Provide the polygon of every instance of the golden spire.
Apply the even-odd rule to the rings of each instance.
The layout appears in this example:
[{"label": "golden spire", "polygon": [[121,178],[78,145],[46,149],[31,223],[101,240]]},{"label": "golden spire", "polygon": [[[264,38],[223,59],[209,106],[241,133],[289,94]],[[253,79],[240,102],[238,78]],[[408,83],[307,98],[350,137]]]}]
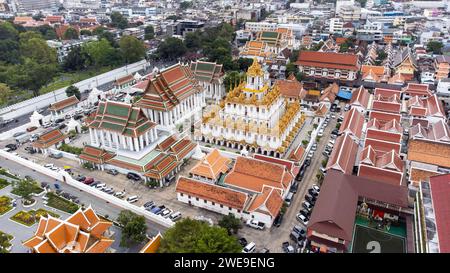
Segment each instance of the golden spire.
[{"label": "golden spire", "polygon": [[248,69],[246,74],[252,77],[260,76],[260,77],[264,76],[264,73],[259,63],[258,62],[257,58],[255,57],[252,64]]}]

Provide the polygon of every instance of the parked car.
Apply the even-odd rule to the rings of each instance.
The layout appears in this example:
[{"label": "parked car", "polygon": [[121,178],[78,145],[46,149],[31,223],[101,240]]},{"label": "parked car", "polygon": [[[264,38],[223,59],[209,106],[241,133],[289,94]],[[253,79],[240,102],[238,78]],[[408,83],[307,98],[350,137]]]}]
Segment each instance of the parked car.
[{"label": "parked car", "polygon": [[14,134],[13,133],[13,137],[18,137],[27,133],[23,131],[19,132],[18,132]]},{"label": "parked car", "polygon": [[242,247],[246,247],[244,246],[248,245],[248,243],[246,239],[247,238],[242,237],[238,240]]},{"label": "parked car", "polygon": [[5,147],[9,149],[10,149],[10,151],[18,150],[17,149],[17,145],[12,143],[11,144],[7,144]]},{"label": "parked car", "polygon": [[141,179],[141,178],[138,174],[131,172],[130,172],[127,174],[127,178],[135,181],[140,181]]},{"label": "parked car", "polygon": [[310,166],[311,160],[310,159],[306,159],[304,162],[304,166]]},{"label": "parked car", "polygon": [[309,211],[311,211],[311,210],[313,207],[313,205],[307,201],[303,201],[302,204],[303,207]]},{"label": "parked car", "polygon": [[294,253],[295,249],[294,251],[293,245],[292,247],[289,242],[283,242],[282,244],[282,248],[285,253]]},{"label": "parked car", "polygon": [[49,164],[45,164],[44,166],[45,168],[49,168],[49,169],[56,166],[53,165],[55,164],[50,163]]},{"label": "parked car", "polygon": [[313,205],[315,204],[316,200],[315,198],[308,194],[306,195],[305,196],[305,200],[312,204]]},{"label": "parked car", "polygon": [[155,213],[153,214],[157,214],[161,212],[162,210],[162,208],[154,206],[156,207],[152,208],[150,212]]},{"label": "parked car", "polygon": [[318,147],[317,143],[314,143],[311,147],[311,151],[316,151],[317,149],[317,145]]},{"label": "parked car", "polygon": [[253,219],[249,219],[248,221],[247,219],[246,225],[253,228],[263,230],[265,228],[265,224],[259,221],[257,221]]},{"label": "parked car", "polygon": [[316,192],[320,193],[320,187],[315,184],[313,184],[312,186],[312,190],[313,188]]},{"label": "parked car", "polygon": [[302,214],[300,213],[299,212],[296,216],[296,219],[306,226],[307,226],[309,219],[310,218],[308,218]]},{"label": "parked car", "polygon": [[35,126],[30,126],[32,127],[28,127],[26,130],[27,132],[31,132],[37,129],[37,127]]},{"label": "parked car", "polygon": [[278,214],[276,218],[274,220],[273,224],[275,227],[279,227],[281,224],[283,220],[283,214],[279,213],[281,214]]},{"label": "parked car", "polygon": [[138,196],[131,196],[127,198],[126,201],[130,203],[133,203],[138,201],[139,200]]},{"label": "parked car", "polygon": [[75,120],[79,120],[83,118],[83,115],[78,114],[73,117]]},{"label": "parked car", "polygon": [[145,208],[150,207],[155,204],[154,203],[153,201],[149,201],[147,202],[142,206]]},{"label": "parked car", "polygon": [[339,134],[339,129],[333,129],[331,133],[332,135],[336,135]]},{"label": "parked car", "polygon": [[318,192],[316,191],[312,188],[310,188],[309,190],[308,188],[308,193],[314,197],[317,197],[318,196]]},{"label": "parked car", "polygon": [[114,176],[118,174],[118,171],[115,169],[108,169],[106,172],[109,174],[114,175]]},{"label": "parked car", "polygon": [[243,248],[242,253],[251,253],[255,252],[256,246],[257,245],[253,242],[250,243]]},{"label": "parked car", "polygon": [[61,125],[60,124],[58,128],[60,129],[63,129],[67,127],[67,125],[66,124],[62,124]]},{"label": "parked car", "polygon": [[115,195],[114,196],[118,198],[123,198],[125,196],[125,192],[117,192],[113,194]]},{"label": "parked car", "polygon": [[327,170],[326,168],[322,167],[320,168],[320,172],[322,172],[324,174],[326,174]]},{"label": "parked car", "polygon": [[179,212],[175,212],[171,214],[170,213],[169,219],[175,222],[175,221],[179,220],[182,216],[183,215]]},{"label": "parked car", "polygon": [[299,213],[307,217],[310,217],[311,213],[311,212],[306,209],[301,209]]},{"label": "parked car", "polygon": [[292,184],[289,191],[295,194],[297,192],[299,184],[299,182],[296,182],[292,183]]},{"label": "parked car", "polygon": [[290,236],[290,237],[295,243],[299,243],[297,242],[302,239],[302,236],[298,233],[294,231],[291,231]]},{"label": "parked car", "polygon": [[259,253],[270,253],[270,250],[268,248],[264,248],[260,250]]},{"label": "parked car", "polygon": [[101,190],[105,189],[107,187],[105,183],[99,183],[98,185],[97,183],[96,189]]},{"label": "parked car", "polygon": [[57,124],[61,123],[65,121],[65,119],[59,118],[60,119],[56,119],[54,122]]},{"label": "parked car", "polygon": [[317,136],[322,137],[324,134],[324,130],[322,129],[320,129],[317,135]]},{"label": "parked car", "polygon": [[81,182],[85,180],[86,178],[86,177],[82,175],[78,175],[76,178],[76,180]]},{"label": "parked car", "polygon": [[86,184],[90,184],[94,182],[94,178],[90,177],[88,177],[83,181],[85,185]]},{"label": "parked car", "polygon": [[160,216],[162,216],[164,218],[168,218],[173,211],[167,208],[163,210],[160,214]]}]

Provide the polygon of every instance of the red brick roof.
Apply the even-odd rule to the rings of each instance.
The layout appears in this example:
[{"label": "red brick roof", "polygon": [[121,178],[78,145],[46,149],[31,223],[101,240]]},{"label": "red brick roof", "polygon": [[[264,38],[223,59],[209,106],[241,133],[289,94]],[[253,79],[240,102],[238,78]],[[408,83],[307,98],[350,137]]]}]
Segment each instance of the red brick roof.
[{"label": "red brick roof", "polygon": [[64,134],[58,129],[54,129],[54,130],[49,131],[41,135],[38,140],[33,143],[32,146],[38,148],[46,148],[51,147],[51,146],[63,141],[67,136]]},{"label": "red brick roof", "polygon": [[356,108],[352,108],[352,109],[344,114],[344,118],[342,124],[339,129],[339,133],[342,134],[340,133],[346,132],[360,139],[362,134],[362,130],[364,123],[365,119],[363,114],[356,110]]},{"label": "red brick roof", "polygon": [[358,149],[358,144],[351,138],[349,134],[345,134],[340,136],[336,139],[336,142],[329,159],[326,169],[334,169],[342,172],[346,174],[352,174],[354,165],[355,165],[356,157]]},{"label": "red brick roof", "polygon": [[69,97],[58,102],[54,103],[50,105],[49,109],[54,111],[58,111],[71,106],[78,104],[79,102],[78,98],[74,95],[70,97]]},{"label": "red brick roof", "polygon": [[359,64],[357,55],[350,54],[346,54],[330,52],[301,51],[300,52],[296,64],[298,65],[323,68],[339,69],[343,69],[355,71],[359,71]]}]

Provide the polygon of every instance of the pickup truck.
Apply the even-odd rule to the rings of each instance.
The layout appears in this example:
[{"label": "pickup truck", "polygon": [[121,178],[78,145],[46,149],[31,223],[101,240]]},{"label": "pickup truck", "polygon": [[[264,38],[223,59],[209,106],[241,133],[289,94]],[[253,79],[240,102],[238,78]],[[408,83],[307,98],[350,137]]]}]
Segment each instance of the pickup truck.
[{"label": "pickup truck", "polygon": [[249,219],[248,221],[247,219],[246,225],[253,228],[263,230],[265,228],[265,224],[261,222],[255,220]]}]

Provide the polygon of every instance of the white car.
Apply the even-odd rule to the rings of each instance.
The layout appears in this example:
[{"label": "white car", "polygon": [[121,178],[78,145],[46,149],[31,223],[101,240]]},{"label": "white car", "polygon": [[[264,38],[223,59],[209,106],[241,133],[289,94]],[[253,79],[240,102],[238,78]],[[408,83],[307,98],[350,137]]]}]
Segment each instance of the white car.
[{"label": "white car", "polygon": [[242,253],[251,253],[255,252],[256,246],[257,245],[253,242],[251,242],[243,248]]},{"label": "white car", "polygon": [[311,151],[316,151],[317,149],[317,145],[318,147],[317,143],[314,143],[311,148]]},{"label": "white car", "polygon": [[163,210],[160,214],[160,216],[162,216],[164,218],[168,218],[173,211],[167,208]]},{"label": "white car", "polygon": [[312,150],[308,153],[308,157],[311,158],[314,156],[314,150]]},{"label": "white car", "polygon": [[299,212],[296,216],[297,220],[301,222],[303,225],[307,226],[309,221],[309,219],[302,214],[300,213]]},{"label": "white car", "polygon": [[313,184],[312,187],[312,189],[319,193],[320,191],[320,187],[315,184]]},{"label": "white car", "polygon": [[48,164],[45,164],[44,167],[46,168],[50,168],[48,169],[55,167],[54,164],[50,164],[52,163]]},{"label": "white car", "polygon": [[318,136],[321,137],[324,135],[324,130],[322,129],[320,129],[318,133]]},{"label": "white car", "polygon": [[247,219],[246,225],[253,228],[263,230],[265,228],[265,224],[262,222],[257,221],[253,219],[249,219],[248,221]]},{"label": "white car", "polygon": [[125,196],[125,192],[117,192],[113,194],[115,195],[114,196],[118,198],[123,198]]},{"label": "white car", "polygon": [[104,183],[99,183],[101,184],[97,184],[96,187],[96,188],[100,190],[104,190],[106,188],[106,184]]}]

